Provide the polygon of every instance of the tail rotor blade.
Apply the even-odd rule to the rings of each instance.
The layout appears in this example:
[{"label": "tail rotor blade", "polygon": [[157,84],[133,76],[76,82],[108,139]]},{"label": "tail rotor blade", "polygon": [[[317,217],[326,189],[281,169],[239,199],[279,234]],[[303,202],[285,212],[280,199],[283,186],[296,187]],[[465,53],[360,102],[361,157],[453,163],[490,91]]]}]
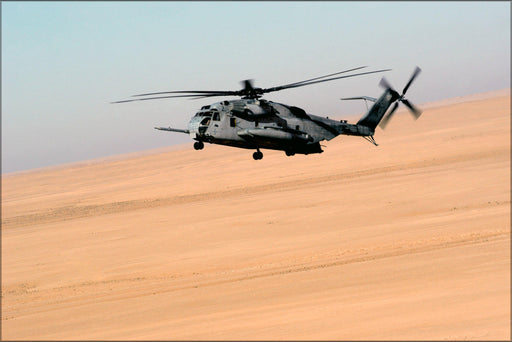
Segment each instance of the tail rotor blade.
[{"label": "tail rotor blade", "polygon": [[382,119],[379,125],[382,129],[385,129],[389,121],[392,117],[398,106],[398,102],[395,102],[393,107],[389,113]]},{"label": "tail rotor blade", "polygon": [[413,73],[409,81],[404,88],[402,92],[402,95],[404,95],[407,91],[409,87],[421,71],[422,70],[418,67],[417,66]]},{"label": "tail rotor blade", "polygon": [[412,114],[414,115],[415,119],[418,119],[422,112],[408,101],[409,100],[403,99],[401,102],[405,105],[410,109]]},{"label": "tail rotor blade", "polygon": [[389,89],[393,89],[391,85],[388,82],[385,77],[383,77],[380,82],[379,84],[382,88]]},{"label": "tail rotor blade", "polygon": [[381,121],[379,125],[382,129],[385,129],[389,121],[391,116],[389,114],[385,116]]}]

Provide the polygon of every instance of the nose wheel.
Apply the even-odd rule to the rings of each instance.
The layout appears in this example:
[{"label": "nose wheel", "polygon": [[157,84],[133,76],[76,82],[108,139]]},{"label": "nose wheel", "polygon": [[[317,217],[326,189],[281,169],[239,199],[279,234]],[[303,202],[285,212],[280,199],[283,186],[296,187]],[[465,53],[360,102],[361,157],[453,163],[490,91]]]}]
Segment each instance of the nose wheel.
[{"label": "nose wheel", "polygon": [[256,153],[255,151],[253,154],[253,159],[256,160],[261,160],[263,158],[263,154],[258,148]]},{"label": "nose wheel", "polygon": [[196,150],[200,150],[204,148],[204,143],[202,141],[198,141],[194,143],[194,149]]}]

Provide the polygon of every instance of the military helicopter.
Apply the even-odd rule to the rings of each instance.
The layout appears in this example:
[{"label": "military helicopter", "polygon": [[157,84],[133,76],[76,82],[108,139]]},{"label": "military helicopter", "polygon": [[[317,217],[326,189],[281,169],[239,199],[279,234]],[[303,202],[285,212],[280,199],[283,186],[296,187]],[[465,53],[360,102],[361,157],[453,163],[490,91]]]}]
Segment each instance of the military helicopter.
[{"label": "military helicopter", "polygon": [[[253,154],[253,160],[260,160],[264,157],[260,149],[283,150],[286,155],[323,153],[320,142],[324,140],[330,140],[339,135],[361,136],[378,147],[373,137],[377,124],[384,128],[401,102],[408,108],[416,119],[421,115],[421,111],[411,104],[404,96],[411,84],[421,71],[420,67],[416,68],[401,94],[394,90],[384,77],[379,84],[386,90],[378,99],[367,96],[345,98],[341,100],[351,100],[360,99],[374,103],[364,116],[355,124],[350,124],[345,120],[338,121],[306,113],[302,108],[265,100],[261,98],[263,94],[293,88],[346,78],[388,71],[389,69],[366,72],[333,77],[333,76],[352,72],[367,67],[363,66],[298,82],[267,88],[255,88],[251,80],[242,81],[244,88],[236,91],[168,91],[133,95],[131,99],[113,102],[118,103],[159,99],[185,97],[196,99],[224,96],[237,96],[241,99],[223,101],[203,106],[188,123],[188,130],[168,127],[153,127],[158,130],[189,134],[195,140],[194,149],[199,150],[204,149],[204,143],[217,144],[256,150]],[[391,104],[393,108],[385,115]]]}]

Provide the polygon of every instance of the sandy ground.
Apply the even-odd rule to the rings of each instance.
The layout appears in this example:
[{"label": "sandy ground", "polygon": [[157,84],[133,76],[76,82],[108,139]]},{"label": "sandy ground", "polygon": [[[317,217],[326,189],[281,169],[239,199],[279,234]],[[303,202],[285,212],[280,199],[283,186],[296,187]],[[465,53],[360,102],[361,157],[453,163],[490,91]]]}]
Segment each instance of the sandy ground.
[{"label": "sandy ground", "polygon": [[191,143],[185,148],[26,172],[2,176],[2,339],[14,339],[199,340],[325,339],[348,340],[389,339],[507,340],[511,338],[510,255],[510,90],[459,100],[451,104],[428,105],[418,122],[401,109],[385,131],[376,131],[377,148],[361,138],[342,136],[325,143],[324,154],[288,157],[283,152],[265,151],[263,161],[253,161],[252,151],[211,145],[194,152]]}]

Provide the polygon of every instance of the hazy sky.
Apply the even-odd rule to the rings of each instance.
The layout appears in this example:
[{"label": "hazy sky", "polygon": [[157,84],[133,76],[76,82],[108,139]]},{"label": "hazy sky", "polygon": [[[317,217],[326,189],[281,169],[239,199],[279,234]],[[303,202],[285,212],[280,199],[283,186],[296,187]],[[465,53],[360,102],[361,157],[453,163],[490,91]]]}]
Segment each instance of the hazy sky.
[{"label": "hazy sky", "polygon": [[[11,172],[190,142],[191,150],[193,141],[186,135],[157,131],[152,126],[161,125],[185,128],[190,117],[202,106],[224,98],[196,100],[171,99],[118,104],[109,103],[138,93],[175,90],[239,90],[241,80],[254,79],[255,86],[268,87],[289,83],[368,64],[373,69],[392,68],[384,76],[400,91],[417,64],[423,71],[406,95],[416,105],[437,100],[510,87],[510,2],[254,2],[2,2],[2,173]],[[340,97],[363,95],[377,97],[383,91],[378,85],[383,73],[320,84],[268,94],[266,99],[302,107],[309,113],[334,117],[363,112],[365,104],[339,101]]]}]

